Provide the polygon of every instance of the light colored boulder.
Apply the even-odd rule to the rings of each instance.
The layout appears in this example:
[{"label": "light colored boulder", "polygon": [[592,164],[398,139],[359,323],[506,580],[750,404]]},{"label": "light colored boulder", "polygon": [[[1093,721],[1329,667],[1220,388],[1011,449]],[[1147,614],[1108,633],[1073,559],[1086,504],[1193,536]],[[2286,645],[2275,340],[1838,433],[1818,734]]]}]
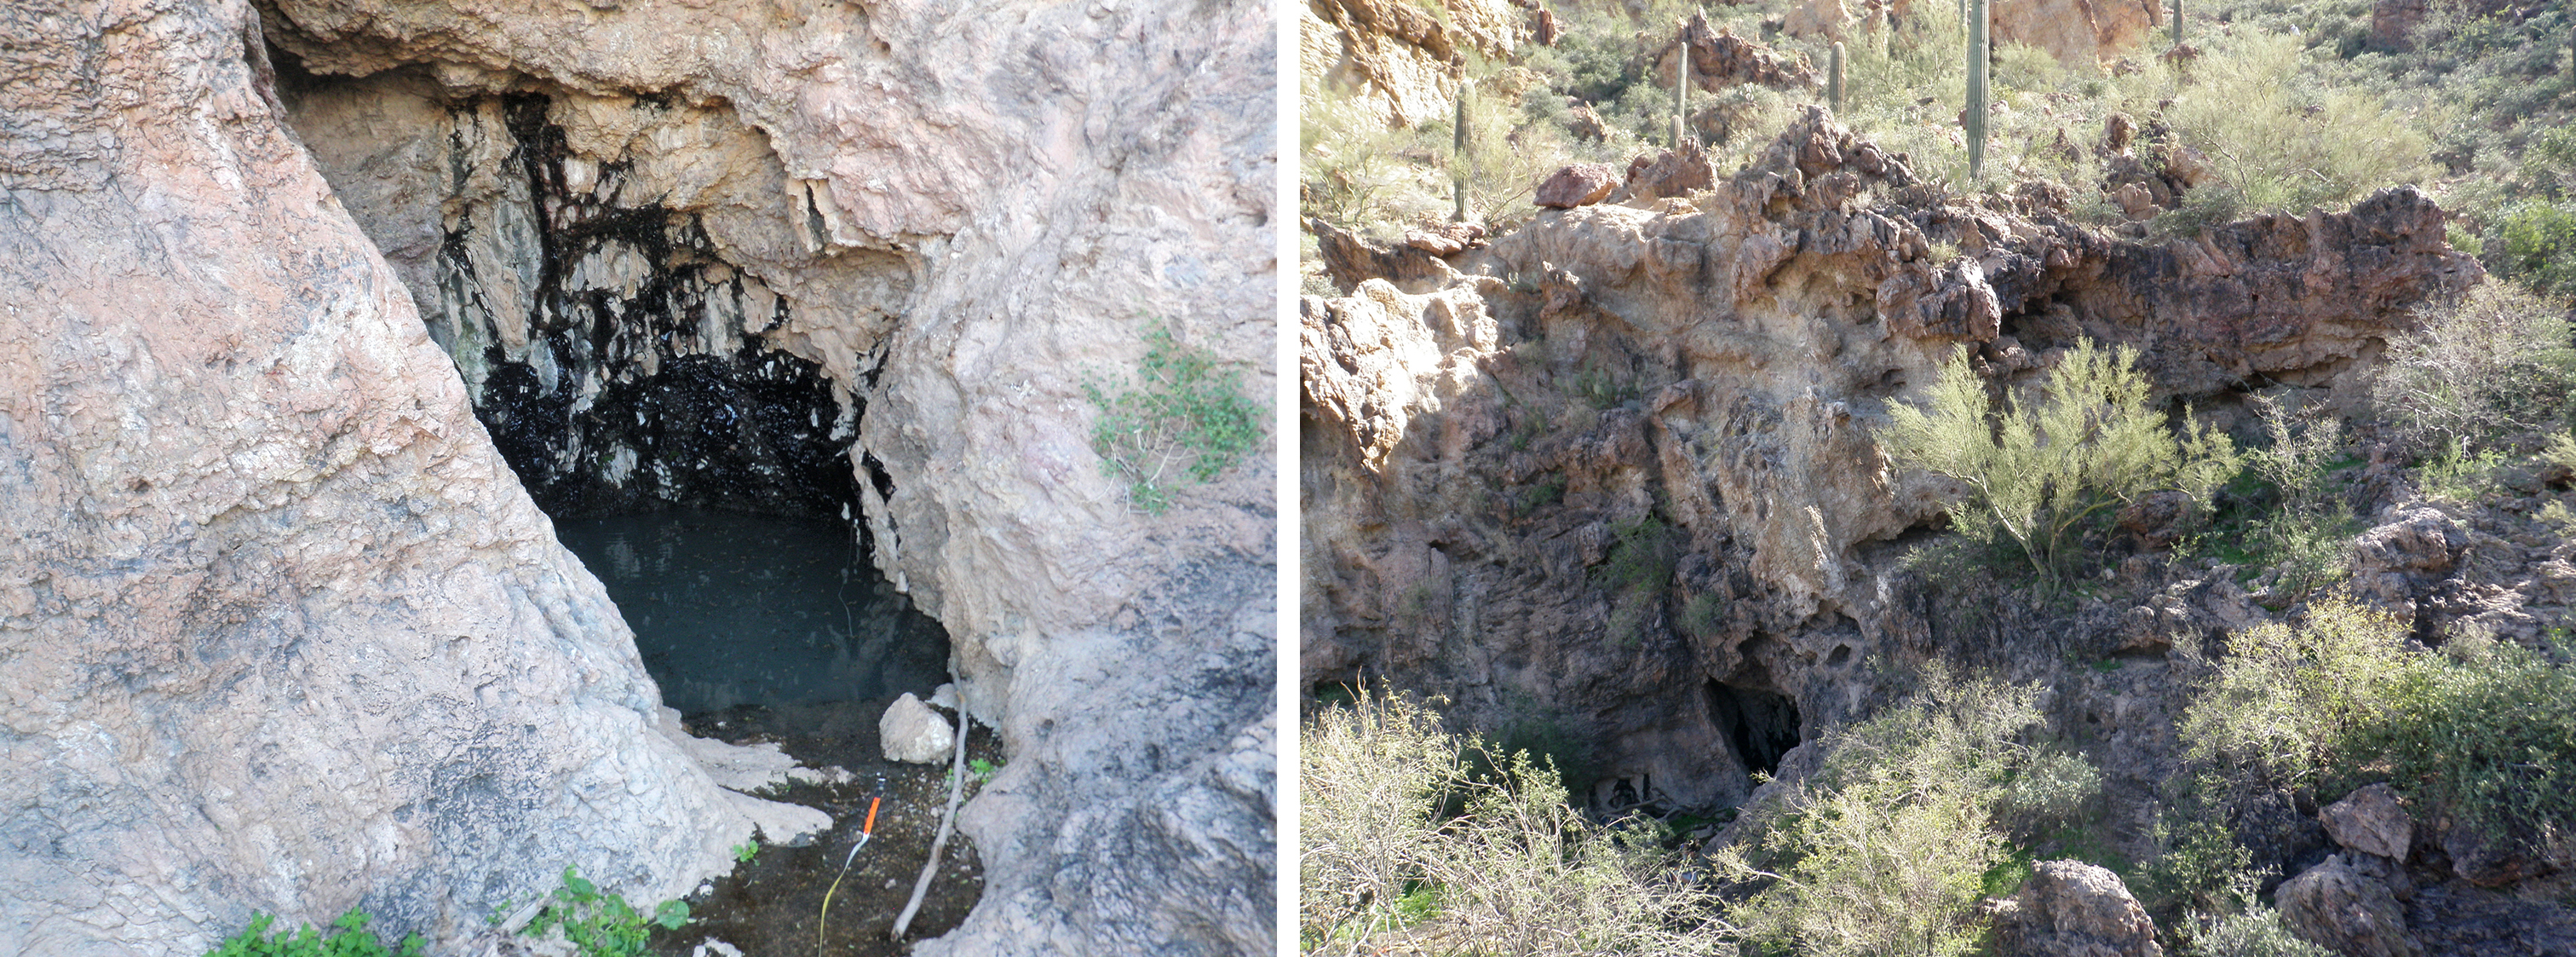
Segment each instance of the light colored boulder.
[{"label": "light colored boulder", "polygon": [[2401,862],[2406,859],[2413,834],[2412,822],[2393,789],[2387,783],[2375,783],[2355,790],[2344,798],[2320,809],[2319,820],[2331,838],[2344,848]]},{"label": "light colored boulder", "polygon": [[2350,957],[2420,957],[2424,949],[2406,927],[2404,913],[2389,885],[2377,876],[2346,862],[2342,855],[2329,855],[2324,861],[2280,885],[2275,895],[2284,924],[2298,937]]},{"label": "light colored boulder", "polygon": [[900,762],[938,764],[948,760],[955,740],[955,731],[945,718],[909,692],[898,697],[881,716],[878,727],[883,751],[887,759]]}]

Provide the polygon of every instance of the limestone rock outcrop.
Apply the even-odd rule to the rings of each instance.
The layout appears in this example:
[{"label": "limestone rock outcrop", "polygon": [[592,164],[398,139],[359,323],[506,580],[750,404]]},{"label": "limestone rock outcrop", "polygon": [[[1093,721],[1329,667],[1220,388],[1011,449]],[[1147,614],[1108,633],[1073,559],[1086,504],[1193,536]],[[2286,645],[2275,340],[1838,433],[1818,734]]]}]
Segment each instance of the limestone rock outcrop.
[{"label": "limestone rock outcrop", "polygon": [[[853,490],[879,567],[951,631],[963,706],[1000,730],[1012,761],[962,816],[987,870],[984,904],[929,954],[1265,951],[1270,945],[1272,483],[1265,455],[1145,517],[1099,469],[1082,382],[1132,371],[1155,324],[1241,372],[1255,397],[1271,382],[1273,34],[1258,5],[783,4],[443,2],[143,0],[8,10],[5,75],[38,78],[0,92],[7,268],[46,316],[5,325],[0,442],[18,450],[0,564],[38,589],[8,597],[9,646],[48,649],[1,664],[24,766],[60,770],[10,782],[13,823],[40,807],[94,807],[44,855],[6,858],[7,899],[54,953],[158,952],[236,928],[253,906],[321,922],[362,899],[389,929],[446,933],[574,859],[632,897],[684,891],[750,828],[653,724],[657,700],[612,609],[552,539],[494,444],[551,503],[691,496],[690,464],[730,475],[835,475]],[[236,709],[194,723],[119,702],[121,694]],[[248,738],[178,756],[159,737],[188,724]],[[693,385],[657,407],[618,390],[655,376]],[[745,394],[775,388],[775,420],[734,422]],[[422,726],[378,734],[362,717],[395,712]],[[133,303],[155,303],[179,332],[148,330]],[[122,770],[98,759],[159,754]]]},{"label": "limestone rock outcrop", "polygon": [[[2000,668],[2034,668],[2005,647],[2034,621],[1936,608],[1891,543],[1933,521],[1962,490],[1889,468],[1870,435],[1895,402],[1918,402],[1940,361],[1961,350],[1999,387],[2032,380],[2080,338],[2135,346],[2157,392],[2215,410],[2253,381],[2298,383],[2322,397],[2361,398],[2367,362],[2421,300],[2475,280],[2477,265],[2442,242],[2441,210],[2411,188],[2382,192],[2341,213],[2259,217],[2158,246],[2124,242],[2072,223],[2046,190],[1959,203],[1918,187],[1906,163],[1812,110],[1732,177],[1650,209],[1608,204],[1547,212],[1475,249],[1391,283],[1338,274],[1358,295],[1301,302],[1305,601],[1301,668],[1310,685],[1383,674],[1410,690],[1447,696],[1458,721],[1484,729],[1539,728],[1592,759],[1569,784],[1604,808],[1623,799],[1672,808],[1730,806],[1813,730],[1871,709],[1881,669],[1992,653]],[[2223,575],[2176,574],[2170,599],[2124,625],[2124,608],[2044,630],[2089,655],[2152,655],[2180,640],[2204,641],[2212,622],[2266,620]],[[2099,677],[2050,673],[2062,713],[2134,722],[2173,707],[2148,660]],[[2171,744],[2139,731],[2141,754]]]}]

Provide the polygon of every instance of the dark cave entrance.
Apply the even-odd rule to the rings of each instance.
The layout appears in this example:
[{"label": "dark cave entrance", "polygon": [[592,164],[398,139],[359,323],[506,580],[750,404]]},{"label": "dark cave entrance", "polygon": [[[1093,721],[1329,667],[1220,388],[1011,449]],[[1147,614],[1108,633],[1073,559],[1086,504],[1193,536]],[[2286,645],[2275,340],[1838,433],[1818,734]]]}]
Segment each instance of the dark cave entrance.
[{"label": "dark cave entrance", "polygon": [[[564,543],[607,586],[667,704],[691,716],[738,707],[876,701],[907,691],[925,696],[947,677],[948,636],[874,570],[862,499],[892,493],[882,466],[855,449],[872,356],[859,357],[859,382],[836,382],[818,362],[772,347],[797,306],[727,255],[706,224],[715,211],[670,207],[631,156],[595,162],[575,155],[545,91],[461,93],[432,84],[418,67],[360,80],[310,75],[293,56],[271,49],[290,114],[315,121],[311,135],[346,136],[349,116],[386,108],[416,118],[394,143],[322,144],[317,159],[338,158],[337,181],[421,181],[427,162],[436,209],[378,204],[360,221],[403,267],[432,340],[455,361],[479,422]],[[645,130],[685,109],[648,92],[632,98],[630,118]],[[352,108],[360,88],[387,105]],[[371,135],[389,127],[373,120],[359,126]]]},{"label": "dark cave entrance", "polygon": [[1709,717],[1750,773],[1774,774],[1784,753],[1800,744],[1801,717],[1794,701],[1788,696],[1762,689],[1736,686],[1710,679],[1705,686]]}]

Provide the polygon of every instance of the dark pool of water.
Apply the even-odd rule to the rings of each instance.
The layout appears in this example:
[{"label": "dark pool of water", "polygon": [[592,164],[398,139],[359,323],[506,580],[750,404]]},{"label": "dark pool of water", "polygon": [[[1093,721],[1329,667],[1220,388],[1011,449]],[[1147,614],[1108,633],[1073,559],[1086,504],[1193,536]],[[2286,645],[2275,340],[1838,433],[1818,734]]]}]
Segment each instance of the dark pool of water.
[{"label": "dark pool of water", "polygon": [[668,705],[691,715],[744,705],[780,705],[880,699],[907,691],[924,696],[946,679],[948,644],[944,631],[881,578],[857,547],[846,523],[709,511],[667,511],[646,514],[556,521],[557,537],[598,577],[634,632],[641,657]]}]

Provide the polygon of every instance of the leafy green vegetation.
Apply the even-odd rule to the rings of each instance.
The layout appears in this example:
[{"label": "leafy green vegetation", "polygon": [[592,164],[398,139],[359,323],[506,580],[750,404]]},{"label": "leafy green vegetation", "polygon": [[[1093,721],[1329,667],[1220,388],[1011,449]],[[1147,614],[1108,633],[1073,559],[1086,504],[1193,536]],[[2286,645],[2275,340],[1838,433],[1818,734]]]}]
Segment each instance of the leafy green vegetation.
[{"label": "leafy green vegetation", "polygon": [[1991,413],[1985,384],[1962,354],[1945,363],[1925,409],[1897,403],[1876,439],[1895,464],[1953,478],[1970,487],[1971,497],[1951,513],[1958,529],[1969,537],[2012,542],[2043,581],[2054,582],[2069,568],[2086,529],[2116,508],[2154,490],[2180,490],[2205,509],[2211,491],[2234,475],[2240,462],[2231,440],[2204,425],[2188,424],[2179,437],[2167,429],[2164,415],[2147,404],[2149,385],[2134,367],[2134,349],[2105,352],[2085,339],[2050,373],[2043,386]]},{"label": "leafy green vegetation", "polygon": [[2339,795],[2370,781],[2388,780],[2408,799],[2527,841],[2576,821],[2576,708],[2576,674],[2539,651],[2470,635],[2453,636],[2437,651],[2411,650],[2402,624],[2338,597],[2312,601],[2307,622],[2295,628],[2274,623],[2231,635],[2215,676],[2197,692],[2179,728],[2190,755],[2228,774],[2266,784],[2313,788],[2320,795]]},{"label": "leafy green vegetation", "polygon": [[659,903],[649,917],[638,911],[620,895],[599,889],[594,883],[578,875],[576,866],[566,866],[562,883],[521,934],[531,937],[545,937],[556,934],[576,946],[581,957],[641,957],[648,952],[646,947],[651,925],[674,930],[688,923],[690,907],[683,901],[675,900]]},{"label": "leafy green vegetation", "polygon": [[748,863],[755,858],[759,850],[759,844],[757,840],[751,840],[735,846],[732,850],[737,863]]},{"label": "leafy green vegetation", "polygon": [[1429,707],[1400,697],[1362,692],[1352,704],[1328,706],[1310,718],[1301,736],[1300,936],[1307,953],[1369,953],[1396,939],[1431,950],[1499,954],[1713,953],[1724,939],[1710,889],[1680,877],[1660,830],[1647,823],[1598,826],[1573,809],[1554,769],[1522,752],[1500,753],[1479,738],[1445,733]]},{"label": "leafy green vegetation", "polygon": [[208,957],[420,957],[427,943],[416,934],[407,935],[397,950],[388,950],[366,926],[372,918],[364,910],[353,908],[332,923],[336,932],[326,937],[309,925],[292,934],[282,931],[272,938],[266,934],[275,917],[264,913],[255,914],[246,929],[221,943]]},{"label": "leafy green vegetation", "polygon": [[2468,453],[2486,450],[2521,433],[2557,431],[2570,413],[2571,393],[2576,393],[2576,355],[2563,305],[2505,283],[2487,282],[2455,301],[2430,304],[2420,310],[2421,328],[2391,342],[2372,392],[2377,411],[2417,448],[2446,454],[2456,460]]},{"label": "leafy green vegetation", "polygon": [[1760,837],[1753,843],[1721,849],[1712,859],[1720,876],[1756,889],[1726,913],[1747,940],[1767,949],[1812,955],[1963,954],[1976,950],[1985,932],[1973,905],[1990,887],[2012,881],[2014,850],[2006,832],[2017,810],[2059,815],[2093,800],[2100,775],[2076,757],[2050,754],[2023,742],[2040,718],[2032,703],[2036,688],[1957,680],[1936,663],[1910,701],[1824,737],[1825,759],[1817,772],[1791,786],[1778,800],[1746,809]]},{"label": "leafy green vegetation", "polygon": [[1100,412],[1090,437],[1094,451],[1102,457],[1102,474],[1128,481],[1131,503],[1152,515],[1169,509],[1172,487],[1183,479],[1204,484],[1251,452],[1264,435],[1265,412],[1261,404],[1243,395],[1240,372],[1220,367],[1208,352],[1179,344],[1166,326],[1159,324],[1145,334],[1146,349],[1132,386],[1117,386],[1086,376],[1082,388]]}]

